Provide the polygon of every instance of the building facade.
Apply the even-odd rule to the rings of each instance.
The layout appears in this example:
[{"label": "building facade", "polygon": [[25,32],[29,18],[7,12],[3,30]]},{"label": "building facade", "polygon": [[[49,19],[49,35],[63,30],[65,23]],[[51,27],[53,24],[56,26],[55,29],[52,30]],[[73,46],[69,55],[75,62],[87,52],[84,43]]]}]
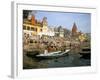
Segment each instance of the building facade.
[{"label": "building facade", "polygon": [[47,32],[48,25],[47,20],[47,18],[45,16],[42,21],[36,20],[34,14],[33,16],[32,14],[31,19],[26,18],[26,19],[23,20],[23,29],[24,33],[27,33],[33,35],[39,35],[39,33],[43,32]]}]

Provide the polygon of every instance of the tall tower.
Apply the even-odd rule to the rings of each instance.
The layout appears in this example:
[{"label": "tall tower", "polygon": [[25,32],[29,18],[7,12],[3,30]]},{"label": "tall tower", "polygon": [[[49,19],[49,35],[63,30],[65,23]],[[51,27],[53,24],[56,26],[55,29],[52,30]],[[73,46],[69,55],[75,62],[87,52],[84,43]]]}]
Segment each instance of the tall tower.
[{"label": "tall tower", "polygon": [[47,32],[48,28],[48,26],[47,17],[44,17],[42,21],[43,27],[43,32]]},{"label": "tall tower", "polygon": [[35,16],[33,14],[32,17],[31,21],[32,25],[35,25]]},{"label": "tall tower", "polygon": [[72,36],[78,35],[77,34],[77,27],[75,23],[74,22],[72,29]]},{"label": "tall tower", "polygon": [[43,21],[43,25],[46,26],[48,25],[47,18],[48,17],[44,17],[42,23]]},{"label": "tall tower", "polygon": [[59,25],[58,29],[59,33],[59,37],[64,37],[64,30],[61,25],[60,27]]}]

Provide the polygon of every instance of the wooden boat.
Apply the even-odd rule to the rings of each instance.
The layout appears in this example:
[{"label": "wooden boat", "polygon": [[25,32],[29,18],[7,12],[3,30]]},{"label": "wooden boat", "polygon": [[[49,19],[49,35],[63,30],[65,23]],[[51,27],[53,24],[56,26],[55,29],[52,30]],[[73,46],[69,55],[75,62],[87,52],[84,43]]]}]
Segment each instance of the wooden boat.
[{"label": "wooden boat", "polygon": [[67,53],[71,50],[67,50],[63,52],[62,51],[52,52],[48,53],[48,51],[46,49],[45,52],[42,54],[36,55],[36,57],[41,58],[55,58],[60,57],[65,55],[69,55]]},{"label": "wooden boat", "polygon": [[80,55],[82,55],[82,58],[89,59],[91,58],[91,49],[89,48],[83,48],[81,52],[80,51]]},{"label": "wooden boat", "polygon": [[26,51],[26,55],[30,57],[34,57],[39,54],[39,51]]}]

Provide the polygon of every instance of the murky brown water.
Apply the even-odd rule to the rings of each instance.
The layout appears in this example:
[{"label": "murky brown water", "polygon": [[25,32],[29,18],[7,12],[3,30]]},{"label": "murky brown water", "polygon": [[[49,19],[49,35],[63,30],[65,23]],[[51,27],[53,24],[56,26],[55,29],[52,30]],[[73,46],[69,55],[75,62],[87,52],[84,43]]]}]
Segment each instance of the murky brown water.
[{"label": "murky brown water", "polygon": [[50,59],[40,59],[32,57],[27,57],[29,56],[24,55],[23,60],[23,69],[31,69],[46,68],[50,68],[65,67],[73,67],[86,66],[90,66],[91,64],[91,60],[89,59],[80,58],[80,55],[78,54],[69,54],[71,55],[67,55],[62,57]]}]

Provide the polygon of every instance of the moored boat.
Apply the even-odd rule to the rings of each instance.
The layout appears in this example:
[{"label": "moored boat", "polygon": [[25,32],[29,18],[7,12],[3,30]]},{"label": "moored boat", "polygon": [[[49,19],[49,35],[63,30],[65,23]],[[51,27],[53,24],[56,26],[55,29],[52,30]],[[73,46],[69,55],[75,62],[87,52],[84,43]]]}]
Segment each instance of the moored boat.
[{"label": "moored boat", "polygon": [[82,55],[82,58],[89,59],[91,58],[91,49],[89,48],[84,48],[80,51],[80,55]]}]

